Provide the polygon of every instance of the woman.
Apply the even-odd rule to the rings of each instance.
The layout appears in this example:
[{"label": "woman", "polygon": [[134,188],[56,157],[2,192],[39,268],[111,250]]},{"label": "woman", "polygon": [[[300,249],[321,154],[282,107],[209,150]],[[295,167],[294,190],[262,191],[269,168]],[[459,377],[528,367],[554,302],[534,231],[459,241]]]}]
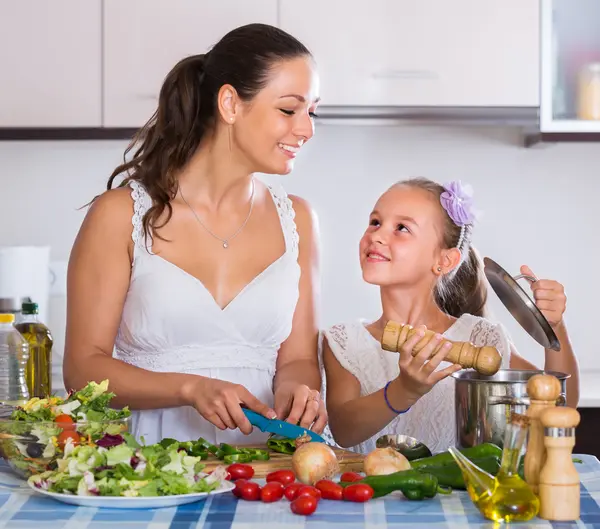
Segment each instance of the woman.
[{"label": "woman", "polygon": [[[299,41],[277,28],[256,23],[235,29],[223,37],[209,53],[182,59],[166,77],[160,93],[157,111],[129,146],[126,154],[136,146],[132,159],[117,167],[108,181],[108,190],[94,201],[78,234],[69,263],[67,325],[64,377],[66,388],[79,388],[90,380],[109,379],[115,406],[129,405],[134,411],[133,433],[151,443],[166,437],[188,440],[202,436],[213,442],[249,443],[265,441],[266,434],[253,432],[241,406],[322,432],[327,419],[319,394],[321,383],[316,352],[318,331],[316,320],[317,236],[312,211],[305,201],[259,182],[254,173],[290,174],[298,151],[314,134],[313,116],[318,102],[318,80],[311,55]],[[120,187],[112,190],[115,177],[126,176]]]}]

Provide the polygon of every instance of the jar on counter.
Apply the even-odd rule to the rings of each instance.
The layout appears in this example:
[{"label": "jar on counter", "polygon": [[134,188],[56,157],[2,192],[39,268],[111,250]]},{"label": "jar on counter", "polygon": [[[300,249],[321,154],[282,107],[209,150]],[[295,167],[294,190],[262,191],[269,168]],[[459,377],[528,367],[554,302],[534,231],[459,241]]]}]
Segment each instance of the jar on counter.
[{"label": "jar on counter", "polygon": [[577,105],[577,118],[583,120],[600,120],[600,63],[590,63],[585,66],[579,75]]}]

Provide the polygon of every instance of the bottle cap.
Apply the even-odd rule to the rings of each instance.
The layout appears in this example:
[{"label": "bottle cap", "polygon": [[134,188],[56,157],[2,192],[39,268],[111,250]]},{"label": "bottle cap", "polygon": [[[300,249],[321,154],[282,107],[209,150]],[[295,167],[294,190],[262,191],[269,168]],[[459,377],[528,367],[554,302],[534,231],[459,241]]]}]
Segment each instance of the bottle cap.
[{"label": "bottle cap", "polygon": [[22,305],[22,313],[25,314],[38,314],[39,310],[38,304],[33,302],[23,302]]},{"label": "bottle cap", "polygon": [[1,314],[0,315],[0,323],[13,323],[15,320],[15,315],[10,313],[3,313]]}]

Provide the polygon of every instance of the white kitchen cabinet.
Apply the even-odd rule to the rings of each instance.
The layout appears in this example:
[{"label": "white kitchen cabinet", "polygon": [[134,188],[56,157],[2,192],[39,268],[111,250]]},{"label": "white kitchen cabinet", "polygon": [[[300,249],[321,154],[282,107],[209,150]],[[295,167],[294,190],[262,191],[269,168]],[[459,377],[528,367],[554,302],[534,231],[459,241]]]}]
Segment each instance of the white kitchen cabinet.
[{"label": "white kitchen cabinet", "polygon": [[229,31],[239,26],[256,22],[277,25],[277,0],[215,0],[104,0],[104,92],[105,98],[104,127],[138,127],[144,124],[155,111],[162,82],[172,67],[184,57],[205,52]]},{"label": "white kitchen cabinet", "polygon": [[345,0],[280,0],[280,26],[305,43],[315,55],[321,77],[321,93],[324,105],[409,106],[499,106],[531,107],[539,105],[539,4],[534,0],[362,0],[351,3]]},{"label": "white kitchen cabinet", "polygon": [[593,134],[600,133],[600,2],[596,0],[542,0],[541,51],[542,58],[541,79],[540,129],[542,133]]},{"label": "white kitchen cabinet", "polygon": [[1,0],[0,5],[0,128],[101,127],[101,0]]}]

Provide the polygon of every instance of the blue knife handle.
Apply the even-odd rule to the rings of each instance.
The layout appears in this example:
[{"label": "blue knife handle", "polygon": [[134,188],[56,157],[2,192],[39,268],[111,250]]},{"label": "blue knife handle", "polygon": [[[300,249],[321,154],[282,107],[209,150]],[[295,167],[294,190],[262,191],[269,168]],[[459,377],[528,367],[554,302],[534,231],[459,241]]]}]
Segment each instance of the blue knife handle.
[{"label": "blue knife handle", "polygon": [[309,435],[312,441],[325,443],[325,440],[319,435],[307,429],[282,421],[274,419],[269,419],[253,411],[246,408],[241,408],[252,425],[257,427],[263,432],[274,433],[286,437],[294,439],[304,434]]},{"label": "blue knife handle", "polygon": [[251,410],[246,408],[242,408],[244,413],[252,425],[257,427],[263,432],[265,432],[269,425],[270,421],[271,420]]}]

